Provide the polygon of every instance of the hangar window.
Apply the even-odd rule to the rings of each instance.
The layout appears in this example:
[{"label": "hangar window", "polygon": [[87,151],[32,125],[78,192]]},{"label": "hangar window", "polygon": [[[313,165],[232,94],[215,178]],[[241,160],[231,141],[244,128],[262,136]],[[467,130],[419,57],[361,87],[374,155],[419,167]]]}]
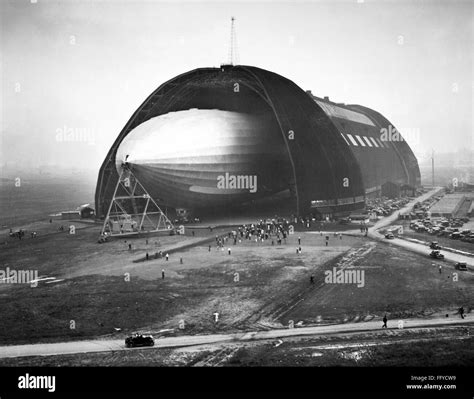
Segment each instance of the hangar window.
[{"label": "hangar window", "polygon": [[372,142],[373,142],[374,146],[378,148],[379,146],[377,142],[373,137],[369,137]]},{"label": "hangar window", "polygon": [[354,146],[358,146],[357,142],[356,141],[351,134],[347,134],[348,137]]},{"label": "hangar window", "polygon": [[364,136],[363,137],[365,141],[366,141],[369,146],[369,147],[373,147],[373,146],[368,137]]},{"label": "hangar window", "polygon": [[350,145],[350,144],[345,137],[344,134],[341,133],[341,135],[344,140],[349,147]]},{"label": "hangar window", "polygon": [[333,104],[326,102],[315,100],[316,102],[324,111],[329,117],[335,117],[352,121],[367,125],[374,126],[374,124],[365,114],[337,106]]},{"label": "hangar window", "polygon": [[366,147],[364,146],[366,146],[364,142],[359,135],[355,135],[355,136],[361,145],[362,146]]}]

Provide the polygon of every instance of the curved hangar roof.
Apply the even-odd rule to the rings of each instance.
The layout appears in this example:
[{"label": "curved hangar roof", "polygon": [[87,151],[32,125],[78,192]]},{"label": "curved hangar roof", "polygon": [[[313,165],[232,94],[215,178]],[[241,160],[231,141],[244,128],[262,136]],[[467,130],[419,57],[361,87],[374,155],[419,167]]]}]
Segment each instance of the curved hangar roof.
[{"label": "curved hangar roof", "polygon": [[[387,141],[381,139],[382,128],[394,132],[394,127],[382,115],[368,108],[356,105],[341,105],[308,94],[291,81],[270,71],[248,66],[224,66],[220,68],[199,68],[173,78],[156,89],[134,113],[113,144],[100,169],[96,192],[96,213],[100,218],[105,216],[118,179],[116,164],[117,153],[124,139],[136,128],[153,118],[169,113],[194,109],[203,110],[219,110],[246,115],[258,115],[265,120],[272,119],[263,129],[268,135],[269,125],[274,127],[273,140],[279,143],[286,153],[281,161],[288,173],[281,173],[283,182],[294,195],[296,212],[303,215],[316,207],[326,207],[348,210],[360,208],[367,194],[380,191],[380,186],[387,182],[419,186],[420,174],[417,161],[412,151],[403,139]],[[173,204],[173,197],[167,196],[166,205],[180,207],[179,199],[183,198],[182,192],[175,196],[177,204]],[[199,197],[189,197],[194,201],[205,200]],[[272,165],[266,175],[272,172]],[[160,188],[166,192],[166,186]]]}]

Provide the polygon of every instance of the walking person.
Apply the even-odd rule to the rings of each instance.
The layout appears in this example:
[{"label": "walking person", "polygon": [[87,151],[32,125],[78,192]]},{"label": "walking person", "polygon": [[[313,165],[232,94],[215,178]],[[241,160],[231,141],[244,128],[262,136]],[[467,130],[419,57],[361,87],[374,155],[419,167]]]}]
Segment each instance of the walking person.
[{"label": "walking person", "polygon": [[386,313],[383,318],[383,324],[382,328],[387,328],[387,318]]},{"label": "walking person", "polygon": [[464,316],[464,308],[462,307],[460,308],[459,309],[459,313],[462,319],[466,318]]},{"label": "walking person", "polygon": [[310,278],[310,284],[314,284],[314,275],[311,275]]},{"label": "walking person", "polygon": [[169,259],[169,255],[167,252],[165,256],[167,262]]}]

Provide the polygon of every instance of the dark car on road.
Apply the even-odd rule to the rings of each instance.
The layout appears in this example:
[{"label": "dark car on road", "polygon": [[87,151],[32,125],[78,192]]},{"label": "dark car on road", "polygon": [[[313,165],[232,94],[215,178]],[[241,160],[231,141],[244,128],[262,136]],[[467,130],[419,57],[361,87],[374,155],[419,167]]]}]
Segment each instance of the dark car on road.
[{"label": "dark car on road", "polygon": [[444,255],[439,252],[441,251],[437,250],[435,250],[430,253],[430,257],[438,259],[444,259]]},{"label": "dark car on road", "polygon": [[388,239],[393,239],[396,237],[391,233],[387,233],[386,235],[385,233],[385,238]]},{"label": "dark car on road", "polygon": [[465,262],[459,262],[455,264],[455,269],[458,270],[465,271],[469,270],[467,268],[467,263]]},{"label": "dark car on road", "polygon": [[438,250],[442,248],[441,247],[438,243],[438,242],[435,241],[430,243],[430,248],[434,250]]},{"label": "dark car on road", "polygon": [[127,348],[136,347],[154,346],[154,340],[153,336],[149,335],[135,334],[125,339],[125,344]]}]

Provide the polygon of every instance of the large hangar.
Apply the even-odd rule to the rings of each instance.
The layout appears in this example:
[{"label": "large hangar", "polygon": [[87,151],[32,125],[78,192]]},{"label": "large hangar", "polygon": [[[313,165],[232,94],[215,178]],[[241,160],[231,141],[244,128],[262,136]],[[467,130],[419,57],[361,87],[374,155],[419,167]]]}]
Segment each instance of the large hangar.
[{"label": "large hangar", "polygon": [[126,161],[128,166],[150,194],[160,205],[191,210],[208,210],[229,209],[287,193],[293,212],[299,215],[313,214],[339,214],[363,208],[366,197],[380,195],[382,185],[388,182],[416,187],[420,185],[420,171],[414,154],[391,123],[380,114],[366,107],[332,103],[329,99],[316,97],[282,76],[256,67],[225,65],[220,68],[199,68],[180,75],[163,84],[150,95],[132,116],[111,147],[100,169],[95,196],[97,217],[105,217],[117,183],[122,163]]}]

